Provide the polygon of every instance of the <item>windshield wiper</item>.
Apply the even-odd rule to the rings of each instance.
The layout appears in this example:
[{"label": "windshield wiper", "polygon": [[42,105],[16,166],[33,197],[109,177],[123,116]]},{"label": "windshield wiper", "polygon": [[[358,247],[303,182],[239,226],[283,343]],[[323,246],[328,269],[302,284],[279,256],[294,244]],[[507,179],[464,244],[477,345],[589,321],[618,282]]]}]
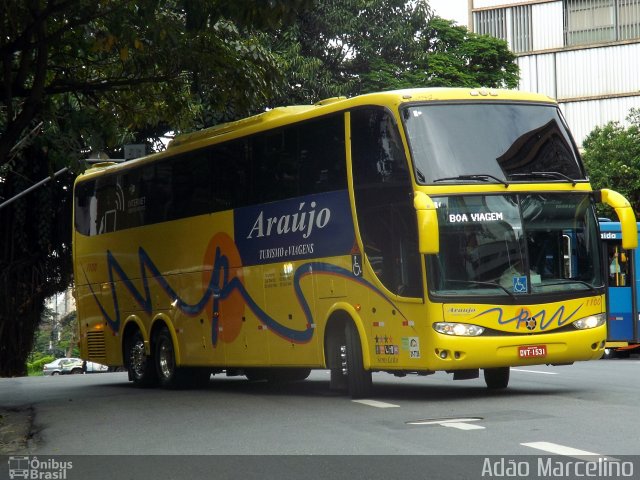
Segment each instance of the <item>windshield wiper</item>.
[{"label": "windshield wiper", "polygon": [[556,282],[546,283],[542,283],[535,285],[542,287],[562,285],[577,284],[586,286],[588,290],[594,291],[597,289],[592,285],[585,281],[574,279],[567,279],[565,280]]},{"label": "windshield wiper", "polygon": [[539,172],[517,173],[508,175],[513,178],[514,177],[521,177],[536,178],[534,177],[551,178],[565,180],[571,182],[573,187],[577,184],[577,180],[573,179],[562,173],[553,171],[546,172]]},{"label": "windshield wiper", "polygon": [[506,187],[510,186],[507,182],[492,175],[488,174],[470,174],[468,175],[461,175],[453,177],[447,177],[435,179],[433,182],[435,183],[438,182],[458,180],[470,180],[487,181],[491,179],[495,180],[497,182],[502,184]]},{"label": "windshield wiper", "polygon": [[462,280],[448,279],[444,279],[445,282],[458,283],[470,285],[488,286],[495,287],[501,289],[510,296],[514,296],[512,292],[511,292],[506,288],[500,284],[495,282],[477,281]]}]

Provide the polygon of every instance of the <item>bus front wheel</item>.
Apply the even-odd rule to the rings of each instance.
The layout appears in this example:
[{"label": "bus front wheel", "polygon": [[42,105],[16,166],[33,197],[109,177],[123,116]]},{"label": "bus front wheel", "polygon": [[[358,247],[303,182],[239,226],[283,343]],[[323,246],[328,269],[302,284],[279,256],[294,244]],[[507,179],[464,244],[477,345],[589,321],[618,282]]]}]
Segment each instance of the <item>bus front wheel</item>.
[{"label": "bus front wheel", "polygon": [[509,382],[510,374],[510,367],[500,367],[498,368],[488,368],[484,369],[484,377],[486,385],[490,389],[503,389],[507,388]]},{"label": "bus front wheel", "polygon": [[346,371],[347,379],[348,392],[351,397],[355,399],[365,397],[370,395],[372,387],[372,376],[371,371],[364,370],[363,357],[363,353],[359,335],[356,326],[351,322],[347,322],[345,329],[345,345],[341,347],[341,356],[343,371]]},{"label": "bus front wheel", "polygon": [[125,347],[125,360],[129,378],[136,386],[145,387],[153,386],[157,381],[157,377],[154,363],[152,358],[146,355],[145,349],[144,340],[140,331],[136,331],[126,340]]}]

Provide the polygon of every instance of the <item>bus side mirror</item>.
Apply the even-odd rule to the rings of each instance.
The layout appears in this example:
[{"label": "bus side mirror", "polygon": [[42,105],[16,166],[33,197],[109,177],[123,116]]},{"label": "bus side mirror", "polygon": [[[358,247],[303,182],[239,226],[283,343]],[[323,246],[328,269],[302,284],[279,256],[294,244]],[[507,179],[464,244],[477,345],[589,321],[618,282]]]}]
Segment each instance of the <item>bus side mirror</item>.
[{"label": "bus side mirror", "polygon": [[619,219],[621,225],[622,239],[622,247],[625,249],[633,249],[637,247],[638,243],[637,226],[634,212],[630,204],[626,198],[618,192],[608,189],[602,189],[596,194],[600,194],[598,200],[612,207],[615,211]]},{"label": "bus side mirror", "polygon": [[434,203],[429,196],[422,192],[415,192],[414,197],[414,208],[416,208],[418,229],[419,251],[422,254],[437,254],[439,251],[439,229],[438,224],[437,211]]}]

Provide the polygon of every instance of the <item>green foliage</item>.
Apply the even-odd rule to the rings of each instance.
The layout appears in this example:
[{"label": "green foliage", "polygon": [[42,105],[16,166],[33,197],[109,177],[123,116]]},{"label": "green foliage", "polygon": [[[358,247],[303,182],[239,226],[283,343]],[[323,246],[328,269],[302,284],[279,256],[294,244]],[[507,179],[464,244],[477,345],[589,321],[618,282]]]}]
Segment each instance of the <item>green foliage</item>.
[{"label": "green foliage", "polygon": [[321,99],[339,95],[351,96],[368,92],[413,87],[445,86],[466,87],[499,87],[516,88],[518,80],[518,70],[514,54],[509,51],[506,42],[493,37],[477,35],[449,21],[433,16],[426,0],[413,1],[399,0],[319,0],[313,10],[300,12],[294,24],[268,39],[280,58],[281,66],[288,81],[288,88],[281,97],[272,99],[271,105],[297,103],[312,103]]},{"label": "green foliage", "polygon": [[[120,158],[123,142],[149,142],[170,130],[192,130],[233,115],[245,115],[261,107],[282,80],[275,56],[263,44],[256,28],[272,28],[309,0],[273,0],[253,3],[246,0],[78,0],[70,1],[0,1],[0,53],[3,83],[0,93],[0,200],[9,199],[66,165],[77,173],[84,168],[80,161],[92,151],[103,151]],[[71,280],[71,188],[74,176],[68,173],[0,211],[0,376],[24,375],[27,355],[31,350],[45,299],[67,288]]]},{"label": "green foliage", "polygon": [[[156,144],[165,132],[193,130],[262,111],[267,106],[311,102],[338,95],[354,95],[375,90],[441,85],[498,87],[515,85],[518,70],[504,41],[475,35],[442,19],[433,18],[426,0],[270,0],[266,3],[247,0],[84,0],[0,1],[0,54],[4,88],[0,89],[0,200],[10,198],[65,166],[77,173],[84,168],[82,161],[92,151],[103,151],[120,158],[124,142]],[[25,359],[34,342],[45,299],[67,288],[71,280],[71,192],[74,175],[66,174],[0,211],[0,376],[25,374]]]},{"label": "green foliage", "polygon": [[[630,126],[625,126],[618,122],[611,122],[601,127],[597,127],[588,135],[583,144],[584,149],[583,158],[593,187],[597,189],[604,188],[611,188],[624,195],[630,202],[636,214],[640,219],[640,109],[632,109],[627,118]],[[600,213],[608,216],[615,215],[609,209],[602,207]]]},{"label": "green foliage", "polygon": [[28,362],[27,366],[28,376],[42,376],[42,371],[45,364],[52,362],[56,357],[49,355],[47,356],[43,356]]}]

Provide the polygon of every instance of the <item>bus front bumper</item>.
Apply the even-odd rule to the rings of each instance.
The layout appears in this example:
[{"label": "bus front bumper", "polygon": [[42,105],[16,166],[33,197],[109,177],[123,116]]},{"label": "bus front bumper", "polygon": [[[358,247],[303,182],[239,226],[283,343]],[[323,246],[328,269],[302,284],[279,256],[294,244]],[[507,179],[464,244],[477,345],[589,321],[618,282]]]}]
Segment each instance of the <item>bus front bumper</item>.
[{"label": "bus front bumper", "polygon": [[433,346],[426,355],[430,370],[450,370],[545,364],[568,364],[578,361],[592,360],[601,358],[604,352],[607,331],[606,324],[592,329],[530,335],[462,337],[437,334]]}]

